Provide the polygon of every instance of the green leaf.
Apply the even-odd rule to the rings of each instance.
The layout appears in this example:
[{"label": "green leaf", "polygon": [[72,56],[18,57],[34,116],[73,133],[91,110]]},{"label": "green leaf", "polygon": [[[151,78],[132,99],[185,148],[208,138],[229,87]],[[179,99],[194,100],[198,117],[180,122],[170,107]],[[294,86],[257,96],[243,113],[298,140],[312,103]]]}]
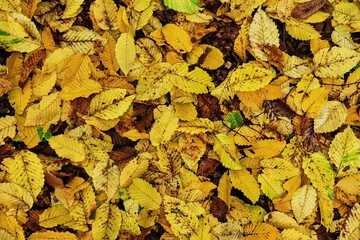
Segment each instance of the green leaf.
[{"label": "green leaf", "polygon": [[230,123],[230,129],[232,130],[236,128],[240,127],[244,125],[244,121],[243,119],[238,112],[232,112],[228,113],[228,114],[226,118],[226,121]]},{"label": "green leaf", "polygon": [[200,9],[198,5],[199,4],[199,0],[180,0],[182,1],[176,0],[165,0],[163,1],[165,5],[165,6],[169,7],[169,8],[179,12],[191,13],[192,14],[198,12]]}]

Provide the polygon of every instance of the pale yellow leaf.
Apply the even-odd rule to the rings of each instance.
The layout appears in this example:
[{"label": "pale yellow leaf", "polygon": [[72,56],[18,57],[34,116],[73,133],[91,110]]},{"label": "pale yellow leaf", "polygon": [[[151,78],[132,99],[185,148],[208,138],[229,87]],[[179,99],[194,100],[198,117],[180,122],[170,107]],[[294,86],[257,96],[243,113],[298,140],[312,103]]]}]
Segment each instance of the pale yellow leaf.
[{"label": "pale yellow leaf", "polygon": [[317,39],[321,37],[320,33],[317,31],[316,31],[314,27],[307,23],[295,20],[291,20],[286,23],[285,28],[290,35],[294,38],[298,40],[307,41],[305,40]]},{"label": "pale yellow leaf", "polygon": [[314,131],[317,133],[323,133],[335,131],[337,129],[345,122],[347,115],[347,110],[346,106],[342,103],[338,101],[328,101],[324,107],[319,111],[321,111],[319,116],[314,119]]},{"label": "pale yellow leaf", "polygon": [[304,185],[296,190],[293,195],[291,200],[291,204],[293,212],[298,223],[300,223],[304,221],[306,217],[308,217],[315,209],[317,205],[317,195],[316,191],[314,187],[310,185]]},{"label": "pale yellow leaf", "polygon": [[343,226],[341,230],[339,240],[356,240],[360,238],[360,204],[356,203],[352,208],[350,213],[347,217]]},{"label": "pale yellow leaf", "polygon": [[116,239],[119,233],[122,223],[122,216],[121,211],[116,205],[112,204],[108,201],[99,206],[96,211],[95,219],[92,224],[92,236],[94,240],[101,240],[105,239],[114,240]]},{"label": "pale yellow leaf", "polygon": [[16,132],[16,125],[15,125],[17,121],[15,117],[13,116],[6,116],[0,118],[0,146],[4,144],[4,139],[7,137],[12,138],[15,136]]},{"label": "pale yellow leaf", "polygon": [[62,19],[72,18],[77,16],[81,9],[81,5],[83,4],[84,0],[66,0],[66,7],[62,15]]},{"label": "pale yellow leaf", "polygon": [[45,231],[43,232],[35,232],[30,235],[28,239],[29,240],[77,240],[78,238],[75,234],[68,232],[61,232],[49,231]]},{"label": "pale yellow leaf", "polygon": [[120,174],[119,169],[116,165],[112,166],[113,162],[112,160],[108,159],[109,160],[103,159],[102,161],[97,163],[92,173],[93,181],[94,186],[96,190],[100,190],[104,191],[107,196],[107,199],[111,199],[114,195],[118,189],[119,185],[119,180]]},{"label": "pale yellow leaf", "polygon": [[127,33],[122,33],[118,39],[115,48],[115,52],[117,61],[122,72],[126,75],[128,74],[135,60],[136,54],[136,52],[134,38],[131,34]]},{"label": "pale yellow leaf", "polygon": [[55,151],[60,157],[67,158],[74,162],[80,162],[84,160],[85,158],[85,153],[86,155],[84,144],[75,139],[70,137],[66,135],[60,134],[62,135],[53,136],[48,140],[49,144]]}]

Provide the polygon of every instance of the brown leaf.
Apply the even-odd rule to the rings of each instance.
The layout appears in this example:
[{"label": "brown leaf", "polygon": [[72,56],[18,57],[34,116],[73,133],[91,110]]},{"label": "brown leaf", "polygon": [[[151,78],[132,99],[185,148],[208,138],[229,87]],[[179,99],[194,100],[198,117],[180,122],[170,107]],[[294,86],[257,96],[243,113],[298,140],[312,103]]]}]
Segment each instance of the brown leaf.
[{"label": "brown leaf", "polygon": [[211,158],[202,158],[200,161],[199,166],[197,171],[197,175],[198,174],[202,176],[207,177],[211,175],[215,172],[216,169],[219,164],[219,161]]},{"label": "brown leaf", "polygon": [[9,81],[5,79],[1,78],[0,79],[0,97],[2,96],[6,93],[11,90],[12,86],[12,83]]},{"label": "brown leaf", "polygon": [[296,116],[293,121],[296,133],[300,135],[302,137],[304,146],[306,147],[309,152],[321,151],[322,145],[320,141],[320,134],[314,132],[314,123],[313,119],[309,119],[311,118]]},{"label": "brown leaf", "polygon": [[228,207],[226,203],[221,199],[218,197],[214,197],[212,202],[210,211],[212,215],[216,217],[220,222],[226,222],[226,215],[228,211]]},{"label": "brown leaf", "polygon": [[326,4],[326,0],[313,0],[308,2],[302,3],[296,6],[293,10],[291,14],[292,17],[297,18],[302,20],[306,19],[312,15],[320,9]]},{"label": "brown leaf", "polygon": [[213,121],[215,121],[221,119],[220,113],[221,114],[220,106],[218,101],[219,100],[214,97],[208,94],[201,94],[199,95],[198,96],[198,100],[200,115],[200,117],[204,118],[208,118]]},{"label": "brown leaf", "polygon": [[40,61],[45,58],[46,54],[46,50],[44,49],[39,49],[29,53],[29,55],[25,61],[22,68],[22,73],[19,81],[18,84],[21,89],[25,84],[27,79],[31,73],[35,68]]},{"label": "brown leaf", "polygon": [[296,116],[296,114],[289,106],[279,99],[275,99],[277,100],[264,100],[263,102],[263,106],[264,110],[269,116],[272,120],[276,119],[278,115],[286,117],[290,119],[291,119]]}]

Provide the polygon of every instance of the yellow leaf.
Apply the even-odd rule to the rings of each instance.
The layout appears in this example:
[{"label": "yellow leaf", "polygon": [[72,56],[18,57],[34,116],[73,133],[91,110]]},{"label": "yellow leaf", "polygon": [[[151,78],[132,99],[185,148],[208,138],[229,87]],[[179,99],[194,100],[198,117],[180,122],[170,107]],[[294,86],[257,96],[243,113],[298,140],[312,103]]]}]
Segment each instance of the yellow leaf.
[{"label": "yellow leaf", "polygon": [[106,43],[106,39],[102,38],[99,34],[82,26],[74,26],[69,30],[62,36],[62,40],[60,43],[61,47],[66,47],[70,48],[75,52],[87,54],[94,54],[95,52],[95,46],[104,46]]},{"label": "yellow leaf", "polygon": [[132,4],[132,7],[137,11],[143,11],[147,8],[149,7],[151,0],[134,0]]},{"label": "yellow leaf", "polygon": [[229,172],[225,172],[220,179],[219,182],[217,190],[218,196],[221,199],[226,203],[229,208],[230,206],[231,198],[230,193],[232,189],[232,186],[230,177],[228,173]]},{"label": "yellow leaf", "polygon": [[326,48],[319,51],[315,54],[313,59],[315,70],[314,72],[316,76],[323,78],[333,78],[340,77],[346,73],[354,67],[360,60],[360,53],[354,50],[348,48],[342,47],[334,47],[330,48]]},{"label": "yellow leaf", "polygon": [[[42,0],[27,0],[25,1],[21,1],[21,10],[22,14],[29,18],[29,19],[33,19],[32,18],[37,8],[38,3],[42,2],[40,1]],[[16,3],[13,6],[19,5]],[[13,1],[16,2],[17,2],[17,0]],[[13,12],[15,11],[11,11],[9,12]],[[0,8],[1,10],[1,6]],[[4,8],[3,10],[5,10]],[[8,9],[7,11],[9,11]]]},{"label": "yellow leaf", "polygon": [[[174,72],[175,74],[179,74],[180,77],[175,79],[170,79],[176,87],[186,92],[199,94],[208,92],[208,88],[210,89],[214,87],[214,85],[211,78],[207,72],[197,67],[193,70],[191,72],[187,72],[188,64],[184,63],[178,63],[174,65],[173,66]],[[187,68],[186,69],[184,73],[180,72],[183,68]],[[179,72],[178,69],[182,69]]]},{"label": "yellow leaf", "polygon": [[281,141],[270,139],[263,139],[265,140],[260,140],[256,142],[253,144],[251,149],[246,149],[245,152],[248,157],[252,157],[253,158],[257,157],[262,158],[270,158],[279,155],[284,148],[286,144],[286,142],[285,141]]},{"label": "yellow leaf", "polygon": [[64,224],[65,223],[71,221],[71,217],[68,210],[61,204],[56,204],[58,205],[53,205],[52,207],[45,209],[41,215],[39,217],[39,225],[46,228],[52,228],[58,225]]},{"label": "yellow leaf", "polygon": [[217,48],[213,46],[209,45],[200,45],[204,48],[204,52],[200,57],[199,62],[201,67],[212,70],[216,69],[220,67],[224,64],[224,57],[222,52]]},{"label": "yellow leaf", "polygon": [[305,75],[306,75],[310,74],[313,70],[313,67],[311,63],[307,60],[302,59],[296,56],[291,56],[286,62],[286,63],[283,70],[285,75],[286,75],[293,78],[301,78]]},{"label": "yellow leaf", "polygon": [[83,4],[84,0],[66,0],[66,7],[62,15],[62,19],[72,18],[77,16],[81,9],[81,5]]},{"label": "yellow leaf", "polygon": [[269,198],[272,200],[282,197],[286,192],[281,181],[279,179],[273,178],[270,176],[264,173],[258,176],[258,181],[261,185],[261,189],[264,194]]},{"label": "yellow leaf", "polygon": [[234,142],[233,139],[224,134],[219,134],[215,135],[215,140],[214,144],[213,149],[218,156],[220,157],[220,161],[222,165],[230,169],[235,170],[239,170],[243,169],[243,167],[240,162],[238,155],[239,154],[236,147]]},{"label": "yellow leaf", "polygon": [[347,116],[347,110],[346,106],[342,103],[338,101],[328,101],[325,106],[321,109],[320,115],[314,119],[314,131],[317,133],[323,133],[335,131],[337,129],[342,126],[342,125],[345,121]]},{"label": "yellow leaf", "polygon": [[326,229],[330,229],[331,225],[332,225],[334,216],[333,201],[334,197],[333,195],[329,196],[328,194],[325,195],[321,193],[319,195],[319,206],[321,219],[321,223]]},{"label": "yellow leaf", "polygon": [[35,25],[32,21],[23,15],[18,13],[8,13],[7,20],[1,19],[0,22],[0,30],[2,33],[0,37],[0,46],[4,47],[6,50],[13,51],[26,52],[30,52],[35,50],[41,46],[41,38],[40,34]]},{"label": "yellow leaf", "polygon": [[149,135],[150,133],[150,139],[153,146],[158,147],[162,144],[164,144],[170,140],[176,129],[178,125],[179,118],[174,114],[172,110],[166,110],[159,119],[156,120],[151,129]]},{"label": "yellow leaf", "polygon": [[[348,127],[342,132],[337,133],[335,137],[332,141],[329,150],[330,163],[334,165],[338,170],[337,177],[341,177],[345,175],[351,174],[350,169],[346,171],[344,170],[350,165],[356,165],[356,163],[360,161],[360,151],[358,147],[356,147],[360,145],[360,140],[356,136],[351,128]],[[353,169],[356,171],[358,170]]]},{"label": "yellow leaf", "polygon": [[25,240],[24,233],[23,229],[22,228],[19,224],[17,220],[14,216],[9,216],[5,215],[5,213],[1,211],[0,214],[0,238],[2,239],[21,240]]},{"label": "yellow leaf", "polygon": [[55,85],[57,78],[56,72],[47,73],[41,72],[40,72],[32,77],[32,89],[33,97],[39,98],[40,97],[48,95],[52,89]]},{"label": "yellow leaf", "polygon": [[264,87],[269,84],[272,79],[276,77],[275,69],[271,68],[267,69],[263,67],[249,63],[245,63],[239,67],[232,73],[230,81],[234,84],[234,90],[248,92],[257,90]]},{"label": "yellow leaf", "polygon": [[304,185],[296,190],[293,195],[291,200],[291,204],[293,212],[298,223],[300,223],[304,221],[315,209],[317,205],[317,195],[316,191],[314,187],[310,185]]},{"label": "yellow leaf", "polygon": [[330,44],[327,40],[319,39],[313,39],[311,40],[310,41],[310,49],[312,53],[312,54],[316,55],[315,54],[322,49],[326,48],[330,48]]},{"label": "yellow leaf", "polygon": [[145,72],[140,76],[138,84],[136,87],[137,97],[135,97],[139,100],[153,100],[157,99],[161,97],[172,90],[174,86],[173,82],[171,79],[173,76],[176,80],[180,78],[179,76],[175,76],[172,72],[172,66],[166,62],[158,63],[153,65]]},{"label": "yellow leaf", "polygon": [[74,162],[80,162],[84,160],[85,158],[85,148],[83,143],[81,143],[77,140],[70,137],[66,135],[60,134],[62,135],[53,136],[48,140],[49,144],[55,151],[60,157],[67,158]]},{"label": "yellow leaf", "polygon": [[344,27],[340,25],[341,26],[336,26],[334,30],[331,35],[332,42],[333,42],[339,46],[342,47],[356,50],[359,46],[359,44],[355,43],[352,38],[351,33]]},{"label": "yellow leaf", "polygon": [[66,65],[61,75],[62,76],[61,87],[63,87],[72,82],[75,80],[85,80],[90,78],[91,73],[91,69],[93,66],[90,57],[84,54],[80,53],[75,53],[77,54],[72,55],[67,59],[65,59],[66,63]]},{"label": "yellow leaf", "polygon": [[150,160],[146,159],[135,158],[129,162],[121,171],[120,176],[120,187],[123,188],[127,187],[131,184],[133,179],[141,177],[143,173],[145,173],[149,165],[149,161]]},{"label": "yellow leaf", "polygon": [[146,181],[142,179],[138,178],[135,178],[129,188],[129,193],[131,197],[139,202],[139,205],[147,209],[151,210],[155,210],[159,209],[162,202],[162,200],[161,196],[157,190],[150,184]]},{"label": "yellow leaf", "polygon": [[115,72],[118,71],[119,67],[116,57],[115,49],[116,43],[114,39],[108,31],[105,31],[102,37],[107,40],[107,42],[102,51],[99,52],[100,59],[104,66],[111,71]]},{"label": "yellow leaf", "polygon": [[283,230],[277,240],[294,240],[292,239],[310,240],[311,238],[310,236],[306,235],[303,233],[295,229],[286,229],[284,230]]},{"label": "yellow leaf", "polygon": [[[25,118],[25,116],[16,115],[17,123],[17,128],[20,139],[26,144],[28,148],[32,148],[36,146],[41,140],[37,132],[37,126],[24,126]],[[46,132],[46,128],[42,130],[45,130]]]},{"label": "yellow leaf", "polygon": [[113,162],[111,159],[105,160],[107,159],[103,159],[102,161],[97,163],[92,173],[93,183],[96,190],[100,190],[104,191],[107,196],[108,200],[112,198],[118,189],[119,185],[119,180],[120,174],[119,169],[116,165],[112,166]]},{"label": "yellow leaf", "polygon": [[63,87],[60,93],[60,98],[67,101],[72,100],[76,98],[81,97],[87,98],[88,97],[92,94],[100,92],[102,89],[101,85],[96,81],[91,79],[86,79],[83,78],[72,81]]},{"label": "yellow leaf", "polygon": [[95,0],[97,1],[93,2],[92,6],[94,17],[96,20],[97,25],[103,30],[117,30],[118,28],[116,22],[117,9],[116,5],[113,0]]},{"label": "yellow leaf", "polygon": [[57,123],[60,119],[60,115],[61,111],[60,105],[61,101],[59,97],[59,92],[55,92],[47,96],[44,96],[41,101],[37,104],[35,104],[27,108],[27,112],[25,120],[24,126],[36,126],[48,124],[53,124]]},{"label": "yellow leaf", "polygon": [[115,52],[117,61],[122,72],[126,75],[128,74],[135,60],[136,54],[136,52],[134,38],[131,34],[127,33],[122,33],[118,39],[115,48]]},{"label": "yellow leaf", "polygon": [[180,122],[179,124],[179,128],[178,126],[177,131],[186,133],[195,134],[203,133],[208,132],[212,132],[214,129],[214,123],[208,119],[206,118],[198,118],[193,121],[184,122]]},{"label": "yellow leaf", "polygon": [[360,10],[356,4],[355,3],[345,2],[340,2],[334,6],[334,10],[332,14],[333,18],[338,24],[345,25],[349,25],[356,30],[360,30],[360,22],[359,24],[360,16]]},{"label": "yellow leaf", "polygon": [[166,24],[168,25],[163,26],[161,30],[168,44],[174,48],[177,52],[182,53],[191,52],[193,45],[191,41],[191,39],[188,33],[184,30],[178,26],[174,24]]},{"label": "yellow leaf", "polygon": [[331,196],[333,199],[333,195],[335,175],[331,166],[327,158],[320,152],[316,152],[311,154],[310,153],[310,157],[304,158],[303,161],[302,167],[305,173],[308,177],[313,186],[322,194]]},{"label": "yellow leaf", "polygon": [[319,88],[311,91],[308,97],[309,98],[304,99],[302,103],[302,110],[307,113],[305,114],[310,118],[315,118],[319,116],[319,113],[321,109],[325,106],[328,98],[328,90],[325,88]]},{"label": "yellow leaf", "polygon": [[73,56],[74,55],[74,51],[70,48],[57,48],[53,53],[49,54],[45,60],[44,61],[43,67],[42,69],[44,73],[50,73],[54,71],[58,73],[63,72],[69,61]]},{"label": "yellow leaf", "polygon": [[0,183],[0,204],[10,209],[12,208],[15,209],[22,209],[25,211],[29,210],[33,205],[34,201],[32,195],[26,190],[18,185],[14,183]]},{"label": "yellow leaf", "polygon": [[243,227],[242,226],[241,221],[232,221],[234,220],[216,225],[212,230],[211,233],[217,237],[217,239],[226,239],[228,240],[243,239],[244,231]]},{"label": "yellow leaf", "polygon": [[317,23],[324,22],[328,17],[329,19],[330,14],[326,12],[321,11],[317,11],[306,19],[305,18],[304,22],[309,23]]},{"label": "yellow leaf", "polygon": [[295,20],[290,20],[292,21],[287,21],[285,27],[286,31],[294,38],[298,40],[304,41],[313,39],[317,39],[321,37],[320,33],[315,30],[314,27],[307,23]]},{"label": "yellow leaf", "polygon": [[360,224],[360,204],[356,203],[352,208],[350,213],[347,217],[343,226],[341,230],[339,240],[355,240],[360,238],[360,230],[359,232]]},{"label": "yellow leaf", "polygon": [[258,8],[257,12],[256,12],[250,25],[249,32],[249,38],[251,45],[253,51],[256,57],[263,61],[268,61],[268,55],[264,51],[264,46],[274,46],[279,47],[280,43],[279,37],[279,33],[276,25],[274,21],[268,17],[266,13],[260,8]]},{"label": "yellow leaf", "polygon": [[247,18],[242,24],[240,29],[239,32],[239,33],[234,42],[234,52],[240,57],[243,62],[247,62],[247,58],[246,49],[249,45],[250,43],[248,35],[249,33],[250,22],[250,18]]},{"label": "yellow leaf", "polygon": [[170,224],[171,230],[173,231],[174,235],[178,237],[183,239],[187,238],[188,239],[196,230],[198,226],[198,219],[194,213],[186,204],[185,202],[179,199],[171,197],[167,195],[164,195],[164,209],[166,218]]},{"label": "yellow leaf", "polygon": [[122,216],[121,211],[116,205],[112,204],[108,201],[99,206],[96,211],[95,219],[92,224],[92,236],[94,240],[102,240],[104,239],[115,240],[119,234],[120,228],[122,224]]},{"label": "yellow leaf", "polygon": [[211,231],[208,219],[206,217],[204,218],[200,218],[199,221],[198,227],[196,231],[191,237],[190,239],[193,240],[211,240],[212,238],[212,234],[209,232]]},{"label": "yellow leaf", "polygon": [[35,232],[30,235],[28,239],[29,240],[69,240],[77,240],[78,238],[75,234],[68,232],[61,232],[49,231],[46,231],[42,232]]},{"label": "yellow leaf", "polygon": [[7,116],[5,117],[1,117],[0,120],[0,146],[4,144],[4,139],[7,137],[12,138],[15,136],[16,132],[16,118],[13,116]]},{"label": "yellow leaf", "polygon": [[5,0],[0,2],[0,9],[5,11],[12,12],[20,12],[21,8],[20,9],[21,0]]},{"label": "yellow leaf", "polygon": [[20,115],[22,115],[25,109],[30,101],[31,95],[32,95],[31,82],[27,82],[23,88],[18,87],[20,86],[15,85],[8,93],[8,97],[9,101],[15,110],[16,113]]},{"label": "yellow leaf", "polygon": [[358,173],[353,175],[347,176],[339,180],[339,181],[336,185],[336,187],[341,189],[344,192],[351,195],[360,195],[360,174]]},{"label": "yellow leaf", "polygon": [[184,134],[179,137],[179,148],[180,154],[182,158],[185,163],[189,168],[189,169],[193,169],[193,167],[197,165],[198,162],[201,158],[205,152],[206,148],[206,144],[199,138],[195,136],[188,134]]},{"label": "yellow leaf", "polygon": [[21,186],[31,193],[34,199],[38,196],[44,184],[44,178],[43,167],[37,155],[27,150],[22,150],[16,154],[13,158],[8,158],[4,159],[3,163],[7,168],[7,170],[10,176],[11,181]]},{"label": "yellow leaf", "polygon": [[262,172],[274,178],[282,180],[288,179],[295,176],[295,175],[299,174],[299,169],[294,166],[291,162],[281,158],[273,158],[269,159],[265,159],[260,161],[261,165],[263,168]]},{"label": "yellow leaf", "polygon": [[246,198],[247,197],[254,205],[256,201],[257,202],[260,196],[260,189],[258,184],[254,176],[249,171],[245,170],[230,170],[229,173],[232,185],[237,189],[243,192]]},{"label": "yellow leaf", "polygon": [[267,223],[269,223],[275,227],[279,229],[283,229],[296,228],[299,226],[295,219],[284,213],[279,211],[273,211],[269,213],[264,217],[264,218]]},{"label": "yellow leaf", "polygon": [[245,226],[244,229],[245,240],[261,240],[265,239],[270,240],[276,240],[279,235],[280,235],[278,230],[276,228],[269,224],[265,223],[252,223],[250,224]]}]

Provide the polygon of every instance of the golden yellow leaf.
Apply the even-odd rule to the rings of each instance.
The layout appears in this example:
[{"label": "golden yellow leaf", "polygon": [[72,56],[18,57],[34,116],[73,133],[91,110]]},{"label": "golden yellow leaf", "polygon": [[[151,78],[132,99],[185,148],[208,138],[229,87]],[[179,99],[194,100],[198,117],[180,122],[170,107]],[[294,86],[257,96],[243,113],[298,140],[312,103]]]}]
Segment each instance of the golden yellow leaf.
[{"label": "golden yellow leaf", "polygon": [[229,173],[232,185],[237,189],[243,192],[246,197],[254,204],[257,202],[260,196],[260,189],[258,184],[254,176],[248,171],[244,169],[245,170],[230,170]]},{"label": "golden yellow leaf", "polygon": [[249,63],[245,63],[239,67],[232,73],[230,81],[234,84],[234,90],[248,92],[257,90],[266,86],[276,75],[275,70],[272,68],[267,69],[258,65],[253,64]]},{"label": "golden yellow leaf", "polygon": [[239,33],[234,42],[234,52],[241,58],[243,62],[246,62],[247,60],[246,48],[250,45],[249,36],[248,38],[250,23],[250,18],[247,18],[241,26]]},{"label": "golden yellow leaf", "polygon": [[204,52],[200,57],[199,62],[201,67],[212,70],[216,69],[220,67],[224,64],[224,57],[222,52],[217,48],[213,46],[209,45],[201,45],[203,49],[204,47]]},{"label": "golden yellow leaf", "polygon": [[288,179],[295,176],[295,175],[299,174],[299,169],[294,166],[291,162],[286,160],[282,158],[273,158],[269,159],[262,159],[260,163],[263,168],[262,172],[274,178],[282,180]]},{"label": "golden yellow leaf", "polygon": [[1,117],[0,120],[0,146],[4,144],[4,139],[7,137],[13,138],[15,136],[16,132],[16,125],[15,127],[16,122],[17,122],[15,117],[13,116],[8,116],[4,117]]},{"label": "golden yellow leaf", "polygon": [[330,44],[327,40],[319,39],[314,39],[310,40],[310,48],[311,52],[315,55],[316,53],[322,49],[326,48],[330,48]]},{"label": "golden yellow leaf", "polygon": [[109,69],[109,70],[114,72],[118,71],[119,67],[116,57],[115,50],[116,43],[114,39],[111,34],[107,31],[106,30],[102,36],[102,37],[107,40],[107,42],[102,51],[99,52],[100,59],[104,66]]},{"label": "golden yellow leaf", "polygon": [[250,149],[245,150],[246,155],[253,158],[257,157],[262,158],[270,158],[279,155],[284,148],[286,144],[286,142],[285,141],[281,141],[269,139],[268,140],[264,139],[266,140],[260,140],[254,143],[252,146],[251,151]]},{"label": "golden yellow leaf", "polygon": [[[17,128],[20,139],[26,144],[28,148],[32,148],[36,146],[41,140],[37,132],[37,126],[24,126],[25,121],[25,117],[23,116],[16,115],[17,123]],[[45,130],[43,127],[43,130],[47,131],[46,127]]]},{"label": "golden yellow leaf", "polygon": [[80,162],[84,160],[85,158],[85,149],[84,144],[75,139],[70,137],[66,135],[60,134],[62,135],[53,136],[48,140],[49,144],[55,151],[60,157],[67,158],[74,162]]},{"label": "golden yellow leaf", "polygon": [[307,23],[295,20],[292,19],[291,21],[287,21],[285,27],[286,31],[294,38],[298,40],[307,41],[305,40],[317,39],[321,37],[320,33],[315,30],[314,27]]},{"label": "golden yellow leaf", "polygon": [[118,39],[115,46],[115,52],[117,61],[120,68],[122,72],[126,75],[128,74],[135,60],[136,54],[135,43],[134,38],[131,34],[127,33],[122,33]]},{"label": "golden yellow leaf", "polygon": [[48,95],[52,89],[55,85],[57,79],[56,72],[47,73],[41,72],[40,72],[32,77],[32,91],[33,97],[39,98],[40,97]]},{"label": "golden yellow leaf", "polygon": [[25,109],[29,103],[32,94],[31,83],[32,82],[27,82],[23,88],[21,88],[18,86],[17,85],[12,88],[8,93],[8,95],[9,101],[15,110],[17,114],[22,115]]},{"label": "golden yellow leaf", "polygon": [[42,67],[43,72],[50,73],[54,71],[58,73],[63,72],[69,61],[72,57],[74,55],[74,51],[70,48],[60,48],[58,49],[57,49],[52,53],[48,55],[44,61],[43,68]]},{"label": "golden yellow leaf", "polygon": [[278,230],[276,228],[269,224],[265,223],[252,223],[250,224],[245,226],[244,229],[245,240],[261,240],[265,239],[270,240],[276,240],[279,235],[280,235]]},{"label": "golden yellow leaf", "polygon": [[317,133],[322,133],[335,131],[337,129],[345,122],[347,115],[347,110],[346,106],[342,103],[338,101],[328,101],[325,106],[321,109],[320,115],[314,119],[314,131]]},{"label": "golden yellow leaf", "polygon": [[31,152],[27,150],[22,150],[16,154],[13,158],[8,158],[4,159],[3,163],[7,168],[7,170],[10,176],[11,181],[21,186],[31,193],[34,199],[38,196],[44,184],[44,178],[43,167],[39,159],[36,154]]},{"label": "golden yellow leaf", "polygon": [[[343,132],[337,133],[330,146],[329,151],[330,162],[336,166],[337,172],[337,177],[342,177],[345,175],[351,174],[351,165],[356,165],[356,163],[360,161],[360,151],[358,147],[356,147],[360,145],[360,140],[356,136],[352,129],[348,126]],[[350,169],[346,171],[344,169],[349,167],[350,165]]]},{"label": "golden yellow leaf", "polygon": [[[42,1],[40,0],[23,0],[25,1],[21,1],[21,10],[22,14],[29,18],[29,19],[33,19],[32,18],[37,8],[37,4],[40,4],[38,3]],[[19,4],[16,3],[16,1],[13,1],[15,2],[15,6]],[[5,10],[4,8],[3,10]],[[12,10],[11,12],[13,12]]]},{"label": "golden yellow leaf", "polygon": [[227,205],[229,208],[230,206],[231,198],[230,194],[232,187],[231,180],[229,175],[228,172],[225,172],[220,179],[219,182],[217,189],[218,197],[224,201]]},{"label": "golden yellow leaf", "polygon": [[333,202],[334,196],[332,195],[327,194],[327,195],[321,193],[317,196],[319,196],[319,203],[318,201],[319,206],[321,219],[321,223],[326,229],[330,229],[331,226],[333,222],[334,215]]},{"label": "golden yellow leaf", "polygon": [[179,127],[176,130],[180,132],[188,133],[192,134],[196,134],[208,132],[212,132],[214,129],[214,123],[208,119],[206,118],[196,118],[194,121],[182,122],[179,123]]},{"label": "golden yellow leaf", "polygon": [[168,24],[164,26],[163,26],[161,30],[163,35],[164,35],[165,39],[169,45],[173,47],[177,52],[182,53],[191,52],[193,45],[192,43],[189,35],[185,30],[174,24]]},{"label": "golden yellow leaf", "polygon": [[1,1],[0,5],[0,9],[5,11],[14,12],[20,12],[21,8],[20,9],[21,0],[3,0],[5,1]]},{"label": "golden yellow leaf", "polygon": [[135,178],[129,188],[129,193],[131,197],[132,198],[138,201],[140,206],[150,210],[155,210],[159,209],[162,201],[162,198],[158,191],[153,187],[146,181],[140,178]]},{"label": "golden yellow leaf", "polygon": [[121,170],[120,177],[120,187],[122,188],[130,186],[134,178],[140,178],[146,171],[149,165],[149,161],[148,159],[134,158]]},{"label": "golden yellow leaf", "polygon": [[94,54],[95,52],[95,46],[99,45],[102,46],[106,44],[106,39],[102,38],[99,34],[82,26],[74,26],[66,32],[63,36],[62,40],[60,43],[63,48],[66,47],[71,48],[74,52],[88,54]]},{"label": "golden yellow leaf", "polygon": [[315,75],[322,78],[333,78],[340,77],[354,67],[360,60],[360,53],[354,50],[348,48],[342,47],[334,47],[330,48],[325,48],[319,51],[315,54],[313,59],[314,65],[315,70],[314,71]]},{"label": "golden yellow leaf", "polygon": [[291,56],[286,62],[286,63],[283,70],[285,75],[295,78],[301,78],[305,75],[307,75],[309,74],[313,71],[313,67],[311,63],[307,60],[300,58],[296,56]]},{"label": "golden yellow leaf", "polygon": [[66,0],[66,6],[64,11],[62,15],[62,19],[72,18],[77,16],[81,9],[81,5],[83,4],[84,0]]},{"label": "golden yellow leaf", "polygon": [[71,221],[71,217],[68,210],[61,204],[56,204],[58,205],[53,205],[52,207],[45,209],[41,215],[39,217],[39,225],[46,228],[52,228],[58,225],[64,224],[65,223]]},{"label": "golden yellow leaf", "polygon": [[55,92],[47,96],[44,96],[39,103],[33,105],[27,108],[27,111],[24,126],[36,126],[48,124],[53,124],[58,122],[60,118],[61,109],[60,106],[61,101],[58,92]]},{"label": "golden yellow leaf", "polygon": [[310,236],[306,235],[303,233],[295,229],[286,229],[284,230],[283,230],[277,240],[291,240],[295,239],[310,240],[311,238]]},{"label": "golden yellow leaf", "polygon": [[269,213],[264,217],[265,222],[269,223],[275,227],[279,229],[283,229],[296,228],[298,227],[298,224],[295,219],[288,215],[282,212],[278,211],[273,211]]},{"label": "golden yellow leaf", "polygon": [[170,224],[171,229],[176,236],[183,239],[188,238],[195,232],[199,224],[198,219],[194,213],[186,204],[185,202],[179,199],[171,197],[167,195],[164,195],[164,209],[166,218]]},{"label": "golden yellow leaf", "polygon": [[276,25],[274,21],[268,17],[266,13],[259,7],[254,16],[249,28],[249,40],[251,44],[252,49],[256,57],[263,61],[269,61],[268,56],[264,50],[264,46],[274,46],[279,47],[280,43],[279,37],[279,33]]},{"label": "golden yellow leaf", "polygon": [[308,97],[303,100],[302,105],[302,109],[306,114],[309,118],[315,118],[319,116],[320,112],[320,111],[326,104],[328,97],[328,90],[325,88],[319,88],[311,91]]},{"label": "golden yellow leaf", "polygon": [[35,232],[30,235],[28,239],[29,240],[69,240],[77,240],[78,238],[75,234],[68,232],[61,232],[49,231],[46,231],[42,232]]},{"label": "golden yellow leaf", "polygon": [[298,223],[302,223],[315,209],[317,205],[316,201],[317,199],[317,193],[314,187],[310,185],[304,185],[296,190],[293,195],[291,201],[292,210]]},{"label": "golden yellow leaf", "polygon": [[214,152],[220,157],[220,161],[222,165],[230,169],[235,170],[239,170],[243,169],[243,167],[240,162],[238,154],[239,154],[237,150],[234,142],[233,139],[224,134],[220,134],[215,135],[215,140],[213,148]]},{"label": "golden yellow leaf", "polygon": [[21,240],[25,240],[24,233],[24,231],[17,220],[14,216],[8,216],[3,212],[1,210],[0,215],[0,238],[2,239]]},{"label": "golden yellow leaf", "polygon": [[99,240],[106,239],[115,240],[119,233],[122,223],[122,216],[121,211],[116,205],[112,204],[108,201],[99,206],[96,211],[96,216],[92,224],[92,236],[94,240]]},{"label": "golden yellow leaf", "polygon": [[96,1],[92,3],[93,7],[93,11],[94,17],[96,20],[97,25],[103,30],[117,30],[118,28],[116,24],[116,15],[117,9],[116,5],[113,0],[96,0]]},{"label": "golden yellow leaf", "polygon": [[164,144],[170,140],[176,129],[178,125],[179,119],[174,113],[171,109],[167,109],[162,115],[159,119],[156,120],[152,127],[150,131],[150,139],[153,146],[158,147],[162,144]]}]

